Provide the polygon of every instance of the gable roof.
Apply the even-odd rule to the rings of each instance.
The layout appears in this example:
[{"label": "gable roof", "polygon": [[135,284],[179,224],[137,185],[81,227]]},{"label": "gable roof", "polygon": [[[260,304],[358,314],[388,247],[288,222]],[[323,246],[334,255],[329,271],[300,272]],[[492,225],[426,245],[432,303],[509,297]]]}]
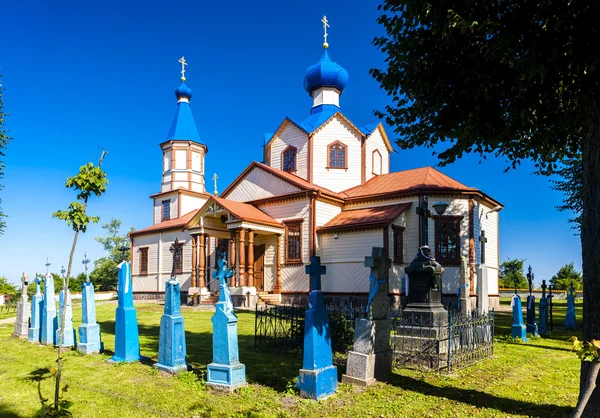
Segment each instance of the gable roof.
[{"label": "gable roof", "polygon": [[330,190],[312,183],[311,183],[304,179],[291,173],[286,172],[255,161],[254,161],[224,190],[221,194],[221,198],[226,198],[229,193],[242,181],[244,177],[254,169],[259,168],[285,181],[294,185],[304,191],[316,191],[329,196],[339,199],[341,198],[339,194]]},{"label": "gable roof", "polygon": [[186,228],[190,227],[193,222],[197,221],[200,216],[212,202],[215,202],[236,218],[243,221],[254,222],[268,225],[282,227],[282,224],[251,204],[229,200],[215,196],[211,196],[200,209],[197,210],[192,217],[190,217],[184,226]]},{"label": "gable roof", "polygon": [[172,219],[165,221],[159,223],[136,231],[130,232],[129,235],[131,237],[147,233],[179,228],[183,228],[196,214],[200,209],[196,209],[178,218]]},{"label": "gable roof", "polygon": [[322,233],[356,229],[370,227],[383,227],[388,226],[401,214],[412,205],[411,201],[406,203],[392,205],[363,208],[343,211],[317,230],[318,233]]}]

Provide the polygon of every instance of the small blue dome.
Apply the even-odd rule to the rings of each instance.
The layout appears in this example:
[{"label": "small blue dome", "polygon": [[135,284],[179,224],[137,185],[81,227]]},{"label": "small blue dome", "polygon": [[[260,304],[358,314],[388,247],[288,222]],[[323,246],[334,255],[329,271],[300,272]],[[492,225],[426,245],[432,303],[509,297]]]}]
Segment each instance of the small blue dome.
[{"label": "small blue dome", "polygon": [[347,70],[331,60],[328,54],[327,50],[325,50],[322,57],[319,62],[309,67],[306,72],[304,80],[304,88],[309,94],[321,87],[334,87],[342,92],[346,86],[348,79],[348,74]]},{"label": "small blue dome", "polygon": [[184,83],[186,82],[182,82],[180,86],[175,89],[175,94],[178,100],[183,97],[184,98],[188,98],[186,99],[190,100],[192,96],[192,92],[190,88]]}]

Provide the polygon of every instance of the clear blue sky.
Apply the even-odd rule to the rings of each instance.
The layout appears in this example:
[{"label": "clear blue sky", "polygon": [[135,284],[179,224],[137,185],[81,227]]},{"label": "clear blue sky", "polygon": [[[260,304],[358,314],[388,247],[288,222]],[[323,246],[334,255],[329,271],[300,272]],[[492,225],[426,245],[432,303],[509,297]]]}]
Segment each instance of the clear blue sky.
[{"label": "clear blue sky", "polygon": [[[49,257],[54,272],[67,263],[74,233],[62,222],[51,218],[51,213],[66,206],[76,195],[63,187],[67,176],[76,174],[79,166],[100,156],[101,146],[110,151],[103,164],[110,182],[107,193],[100,199],[91,198],[88,213],[100,216],[103,223],[115,218],[122,220],[124,229],[146,227],[152,223],[152,202],[147,196],[160,191],[161,153],[158,144],[164,140],[175,110],[174,88],[179,84],[179,57],[186,55],[188,84],[193,90],[192,108],[202,141],[210,148],[206,161],[206,177],[218,172],[221,191],[253,160],[261,160],[262,134],[274,131],[286,115],[301,119],[310,111],[311,100],[301,85],[306,68],[320,59],[322,38],[321,17],[326,14],[330,22],[330,56],[349,71],[350,81],[341,99],[342,111],[358,124],[374,122],[373,110],[383,108],[389,99],[367,72],[370,68],[383,66],[383,56],[370,42],[383,30],[375,23],[378,14],[376,1],[309,0],[301,2],[269,1],[182,2],[178,1],[110,1],[99,2],[23,1],[5,2],[0,19],[0,70],[3,74],[5,109],[12,114],[6,121],[14,139],[7,149],[5,187],[0,193],[8,217],[6,233],[0,237],[0,274],[17,283],[22,271],[32,274],[44,271],[45,258]],[[534,267],[536,279],[549,278],[564,264],[573,261],[578,269],[582,268],[580,242],[566,222],[570,214],[556,212],[555,208],[562,196],[549,189],[548,179],[532,175],[533,165],[525,162],[519,169],[504,173],[505,163],[491,157],[483,162],[471,155],[441,171],[470,186],[478,187],[507,206],[501,213],[501,259],[524,258]],[[428,149],[396,150],[391,163],[393,171],[437,164]],[[92,225],[78,243],[73,271],[81,272],[84,250],[92,260],[103,255],[103,249],[92,238],[103,233],[99,225]]]}]

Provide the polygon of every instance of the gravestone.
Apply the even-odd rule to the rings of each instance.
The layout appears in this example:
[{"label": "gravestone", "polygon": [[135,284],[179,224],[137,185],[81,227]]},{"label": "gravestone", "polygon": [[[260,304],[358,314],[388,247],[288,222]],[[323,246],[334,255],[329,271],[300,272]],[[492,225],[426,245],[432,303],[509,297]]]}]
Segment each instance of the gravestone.
[{"label": "gravestone", "polygon": [[101,339],[100,328],[96,320],[96,311],[94,286],[90,281],[87,267],[90,261],[87,257],[87,254],[84,254],[84,260],[81,262],[85,265],[86,281],[82,285],[82,324],[78,327],[79,335],[79,342],[76,349],[84,354],[100,353],[104,348]]},{"label": "gravestone", "polygon": [[472,308],[470,298],[469,282],[468,273],[468,262],[466,256],[461,256],[461,260],[460,277],[459,287],[457,291],[458,309],[464,317],[471,317],[471,312]]},{"label": "gravestone", "polygon": [[576,328],[575,300],[575,298],[573,282],[571,282],[568,296],[567,297],[567,310],[564,324],[564,328],[570,330],[575,330]]},{"label": "gravestone", "polygon": [[118,306],[116,310],[115,333],[115,351],[113,356],[108,360],[112,362],[134,362],[140,360],[140,348],[136,309],[133,304],[132,285],[130,266],[130,262],[124,261],[118,265],[119,272],[118,275]]},{"label": "gravestone", "polygon": [[539,302],[539,318],[538,331],[541,336],[546,336],[549,334],[548,327],[548,299],[545,294],[547,286],[545,280],[542,280],[542,286],[541,284],[542,292],[542,296]]},{"label": "gravestone", "polygon": [[481,264],[478,268],[477,281],[477,310],[480,315],[487,314],[489,310],[488,281],[488,268],[485,264]]},{"label": "gravestone", "polygon": [[526,326],[527,332],[537,337],[538,335],[538,325],[536,324],[535,301],[535,296],[533,296],[532,291],[534,276],[531,266],[529,266],[527,276],[529,287],[529,294],[527,298],[527,317],[526,315],[527,322]]},{"label": "gravestone", "polygon": [[305,272],[310,275],[311,285],[311,291],[309,295],[309,308],[305,314],[304,339],[303,366],[299,373],[300,396],[317,400],[323,399],[335,393],[337,389],[337,367],[332,364],[332,351],[328,312],[325,305],[321,288],[321,275],[326,274],[326,267],[321,265],[320,257],[312,256],[310,265],[305,266]]},{"label": "gravestone", "polygon": [[39,343],[41,340],[41,322],[43,306],[43,295],[41,294],[40,287],[41,279],[37,272],[35,277],[34,282],[36,286],[36,292],[32,298],[31,307],[31,321],[30,326],[28,330],[28,341],[30,342]]},{"label": "gravestone", "polygon": [[26,273],[23,273],[22,278],[21,298],[17,304],[17,314],[14,326],[14,331],[13,335],[17,336],[21,338],[27,338],[28,336],[29,323],[31,312],[31,305],[28,300],[27,291],[28,281],[28,277]]},{"label": "gravestone", "polygon": [[379,247],[373,247],[371,257],[365,257],[365,267],[370,267],[371,271],[370,278],[370,292],[367,307],[368,319],[359,318],[355,320],[354,345],[353,350],[348,352],[346,373],[342,377],[342,382],[362,386],[372,385],[376,380],[383,381],[387,380],[388,375],[391,370],[392,357],[393,353],[390,346],[391,323],[387,316],[389,310],[390,302],[388,295],[389,284],[388,279],[388,272],[391,265],[391,260],[384,256],[384,249]]},{"label": "gravestone", "polygon": [[54,345],[55,343],[56,331],[58,328],[56,307],[53,276],[49,273],[45,274],[44,287],[44,298],[41,323],[41,334],[40,343],[43,345]]},{"label": "gravestone", "polygon": [[59,300],[58,323],[58,329],[56,330],[55,345],[58,345],[60,341],[60,333],[62,324],[61,319],[62,318],[63,306],[66,305],[64,327],[63,338],[62,343],[63,347],[71,347],[76,345],[76,333],[73,327],[72,310],[71,296],[70,292],[66,287],[65,281],[63,278],[63,290],[60,291]]},{"label": "gravestone", "polygon": [[173,254],[173,265],[170,280],[166,282],[165,294],[164,313],[161,318],[160,327],[158,358],[158,362],[153,365],[154,368],[173,374],[183,371],[187,371],[188,367],[186,363],[186,344],[184,326],[184,320],[181,314],[181,306],[180,285],[176,278],[175,269],[177,264],[176,261],[181,255],[182,248],[176,239],[170,250]]},{"label": "gravestone", "polygon": [[218,390],[232,391],[239,387],[246,385],[245,370],[245,365],[239,361],[238,336],[237,325],[238,319],[233,310],[233,305],[227,281],[233,276],[232,270],[227,267],[226,259],[218,259],[218,270],[213,271],[213,279],[219,279],[219,300],[215,307],[215,313],[211,320],[213,327],[213,362],[207,366],[207,378],[206,385]]},{"label": "gravestone", "polygon": [[516,293],[512,298],[513,324],[511,328],[511,334],[513,338],[521,338],[525,342],[529,341],[527,337],[526,327],[523,321],[522,309],[522,305],[520,297]]}]

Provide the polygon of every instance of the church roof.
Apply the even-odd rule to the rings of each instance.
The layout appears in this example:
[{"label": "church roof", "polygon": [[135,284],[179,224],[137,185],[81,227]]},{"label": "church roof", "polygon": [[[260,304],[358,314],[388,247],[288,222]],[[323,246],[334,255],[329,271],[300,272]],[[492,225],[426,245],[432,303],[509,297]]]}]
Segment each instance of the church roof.
[{"label": "church roof", "polygon": [[363,208],[343,211],[317,230],[318,233],[323,233],[371,227],[371,228],[388,226],[401,214],[413,204],[410,202],[406,203],[393,205]]},{"label": "church roof", "polygon": [[348,81],[349,76],[347,70],[335,62],[330,59],[327,49],[325,49],[321,58],[316,64],[310,66],[306,71],[305,77],[303,82],[305,90],[310,94],[316,89],[324,87],[334,87],[342,93]]},{"label": "church roof", "polygon": [[196,209],[178,218],[167,220],[151,226],[135,231],[129,233],[129,236],[135,236],[147,233],[154,232],[162,230],[175,229],[183,229],[199,210],[200,209]]},{"label": "church roof", "polygon": [[[215,196],[210,199],[213,199],[222,207],[235,217],[240,220],[278,226],[282,227],[282,224],[251,204],[229,200]],[[210,200],[205,203],[205,205],[209,204]]]},{"label": "church roof", "polygon": [[190,102],[192,95],[191,89],[183,82],[179,87],[175,89],[175,94],[178,100],[178,101],[174,117],[166,137],[166,141],[173,140],[189,140],[200,143],[200,137],[191,111]]}]

